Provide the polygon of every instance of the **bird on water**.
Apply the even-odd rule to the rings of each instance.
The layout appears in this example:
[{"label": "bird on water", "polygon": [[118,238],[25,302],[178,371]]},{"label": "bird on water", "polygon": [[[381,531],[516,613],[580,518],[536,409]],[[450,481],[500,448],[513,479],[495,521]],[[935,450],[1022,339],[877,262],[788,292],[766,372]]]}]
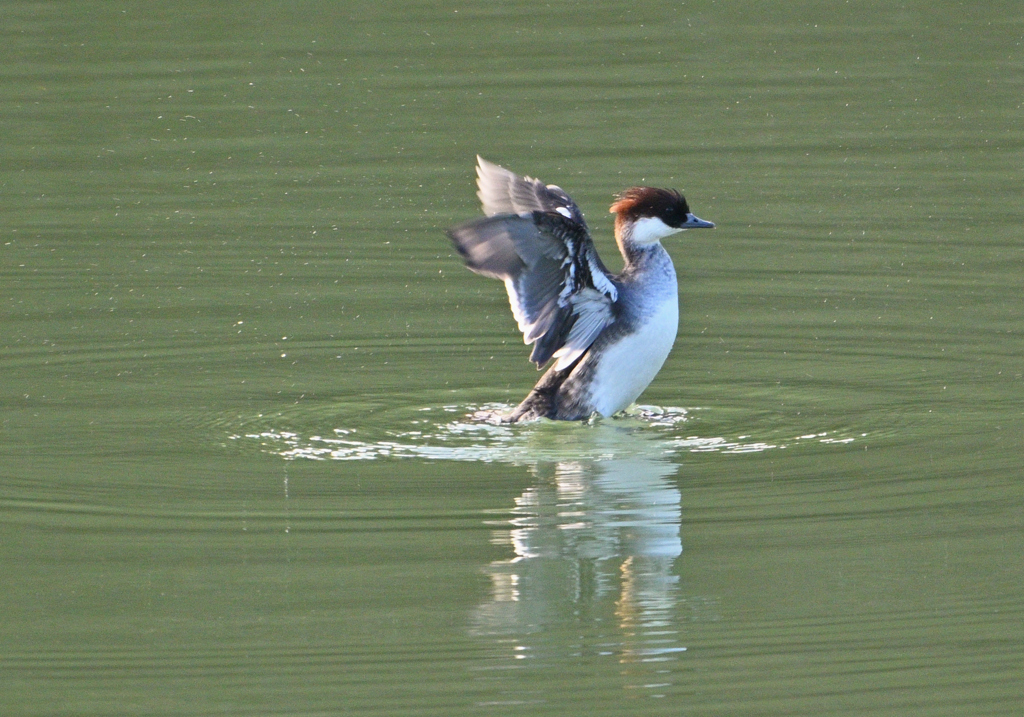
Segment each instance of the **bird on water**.
[{"label": "bird on water", "polygon": [[608,417],[631,405],[655,378],[673,346],[678,327],[678,295],[675,268],[660,239],[687,229],[715,227],[692,214],[684,197],[676,190],[634,186],[620,193],[609,209],[615,215],[614,234],[625,264],[621,274],[611,274],[598,257],[581,210],[563,189],[514,172],[477,157],[478,195],[486,217],[450,229],[448,234],[471,271],[504,281],[513,313],[526,344],[534,344],[530,359],[539,369],[553,358],[553,363],[523,401],[501,421],[512,422],[539,419],[586,420],[596,413]]}]

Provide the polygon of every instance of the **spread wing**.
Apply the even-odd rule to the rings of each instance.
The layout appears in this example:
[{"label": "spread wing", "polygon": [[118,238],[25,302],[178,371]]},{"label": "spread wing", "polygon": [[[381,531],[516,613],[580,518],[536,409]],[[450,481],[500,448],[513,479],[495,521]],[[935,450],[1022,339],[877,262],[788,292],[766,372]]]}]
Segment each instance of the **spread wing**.
[{"label": "spread wing", "polygon": [[541,181],[527,176],[522,177],[496,164],[477,156],[478,196],[482,204],[485,215],[490,217],[501,214],[520,214],[537,211],[546,212],[555,212],[579,224],[586,230],[586,225],[581,210],[566,192],[556,185],[546,185]]},{"label": "spread wing", "polygon": [[[612,320],[617,290],[597,254],[585,225],[556,210],[535,209],[512,213],[501,213],[454,228],[448,233],[470,269],[477,273],[504,281],[514,316],[527,344],[535,344],[530,359],[540,367],[554,356],[557,370],[566,368],[582,356],[601,332]],[[534,180],[523,179],[512,175],[515,179],[503,201],[512,202],[512,198],[529,189],[534,192],[535,202],[549,201],[553,194],[551,189]],[[558,204],[570,214],[580,212],[570,200]],[[487,212],[499,204],[495,200],[482,198]],[[486,183],[481,174],[481,196]]]}]

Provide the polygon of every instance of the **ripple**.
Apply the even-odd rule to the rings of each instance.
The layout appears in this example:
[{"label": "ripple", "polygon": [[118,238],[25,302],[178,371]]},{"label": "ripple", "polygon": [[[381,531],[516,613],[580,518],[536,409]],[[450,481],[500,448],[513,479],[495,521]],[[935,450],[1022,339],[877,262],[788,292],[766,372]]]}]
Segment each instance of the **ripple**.
[{"label": "ripple", "polygon": [[[701,435],[699,424],[710,421],[717,409],[640,405],[609,419],[595,419],[588,422],[561,422],[543,421],[521,424],[501,424],[494,417],[511,409],[510,405],[465,403],[423,407],[394,406],[376,411],[371,421],[353,405],[318,406],[308,411],[277,412],[271,416],[259,415],[227,436],[236,446],[252,446],[287,460],[358,461],[404,458],[480,462],[499,462],[528,465],[547,460],[599,460],[622,456],[623,452],[666,457],[688,454],[748,454],[799,447],[842,447],[868,435],[835,428],[778,437],[745,432],[734,435]],[[638,441],[615,441],[612,448],[607,439],[609,435],[643,437]]]}]

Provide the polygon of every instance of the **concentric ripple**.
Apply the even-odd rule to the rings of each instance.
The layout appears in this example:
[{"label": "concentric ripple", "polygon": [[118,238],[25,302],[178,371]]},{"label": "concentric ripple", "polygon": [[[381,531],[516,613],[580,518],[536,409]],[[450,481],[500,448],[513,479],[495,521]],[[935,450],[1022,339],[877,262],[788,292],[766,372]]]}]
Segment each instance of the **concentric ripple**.
[{"label": "concentric ripple", "polygon": [[[610,419],[599,419],[584,423],[540,422],[510,425],[497,422],[494,417],[512,408],[504,404],[450,404],[434,407],[397,407],[384,411],[387,420],[358,421],[342,406],[332,415],[311,416],[276,414],[273,418],[261,417],[228,437],[240,446],[251,445],[285,459],[353,461],[399,458],[530,464],[545,460],[585,459],[600,460],[620,455],[623,450],[655,453],[662,457],[692,453],[742,454],[778,450],[799,446],[851,443],[867,434],[831,429],[768,438],[749,433],[733,435],[701,435],[700,427],[709,409],[648,406],[637,406]],[[643,438],[629,445],[618,441],[612,454],[604,440],[587,440],[612,433]],[[319,424],[319,428],[307,427],[310,422]]]}]

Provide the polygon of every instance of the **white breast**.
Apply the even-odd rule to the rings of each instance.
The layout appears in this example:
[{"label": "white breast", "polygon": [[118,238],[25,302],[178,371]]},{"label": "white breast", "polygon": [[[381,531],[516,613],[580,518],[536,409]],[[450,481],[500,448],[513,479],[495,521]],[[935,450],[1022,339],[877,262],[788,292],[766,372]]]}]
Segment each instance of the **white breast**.
[{"label": "white breast", "polygon": [[596,411],[607,417],[627,407],[637,399],[658,373],[671,350],[677,333],[679,312],[677,296],[672,295],[661,304],[634,333],[625,336],[618,342],[603,348],[597,362],[590,390],[590,402]]}]

